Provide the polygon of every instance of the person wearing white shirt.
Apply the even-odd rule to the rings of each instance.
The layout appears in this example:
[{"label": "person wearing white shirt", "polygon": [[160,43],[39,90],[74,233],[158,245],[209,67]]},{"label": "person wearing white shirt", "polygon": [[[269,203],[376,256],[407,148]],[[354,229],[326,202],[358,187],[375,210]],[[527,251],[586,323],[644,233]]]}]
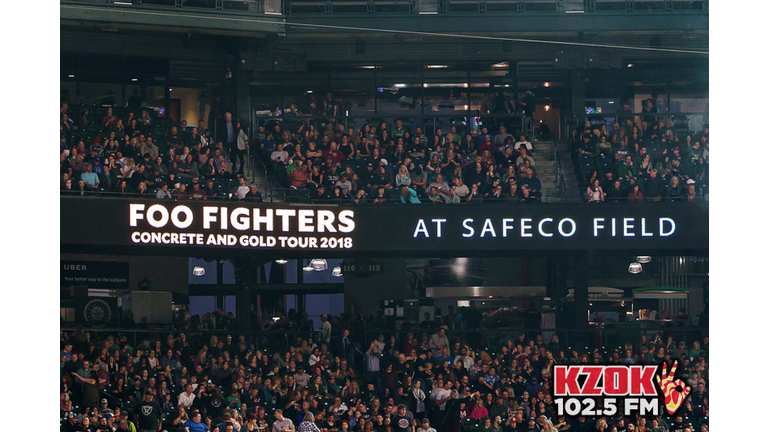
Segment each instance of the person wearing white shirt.
[{"label": "person wearing white shirt", "polygon": [[439,408],[440,411],[444,411],[446,408],[446,402],[450,399],[451,395],[450,389],[452,384],[447,379],[443,384],[442,380],[438,380],[438,386],[433,389],[430,394],[430,397]]},{"label": "person wearing white shirt", "polygon": [[245,199],[246,195],[249,193],[250,189],[246,184],[246,179],[242,177],[239,180],[239,186],[236,192],[239,201]]},{"label": "person wearing white shirt", "polygon": [[327,315],[325,314],[320,316],[321,321],[320,330],[322,341],[326,343],[330,343],[331,337],[332,326],[328,319]]},{"label": "person wearing white shirt", "polygon": [[520,147],[525,147],[529,152],[533,152],[533,148],[531,143],[527,141],[525,135],[521,135],[519,141],[516,142],[514,148],[515,150],[519,150]]},{"label": "person wearing white shirt", "polygon": [[196,396],[193,391],[193,384],[186,384],[186,391],[180,394],[178,398],[178,404],[179,408],[184,408],[191,407],[193,403]]}]

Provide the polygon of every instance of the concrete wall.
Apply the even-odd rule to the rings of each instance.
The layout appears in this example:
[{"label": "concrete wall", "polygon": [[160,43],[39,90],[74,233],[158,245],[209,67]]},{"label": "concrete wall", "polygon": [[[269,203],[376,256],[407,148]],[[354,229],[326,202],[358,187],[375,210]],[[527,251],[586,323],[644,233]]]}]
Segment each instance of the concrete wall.
[{"label": "concrete wall", "polygon": [[383,271],[368,277],[359,278],[351,275],[345,275],[345,294],[344,299],[346,312],[350,304],[355,304],[356,312],[361,315],[374,314],[381,309],[380,300],[401,300],[406,298],[407,292],[407,282],[406,263],[405,259],[386,259],[382,260]]},{"label": "concrete wall", "polygon": [[[535,257],[521,258],[518,257],[514,258],[485,258],[485,275],[484,286],[512,286],[535,285],[546,285],[548,268],[547,263],[547,258],[543,257]],[[527,281],[524,275],[527,273]]]}]

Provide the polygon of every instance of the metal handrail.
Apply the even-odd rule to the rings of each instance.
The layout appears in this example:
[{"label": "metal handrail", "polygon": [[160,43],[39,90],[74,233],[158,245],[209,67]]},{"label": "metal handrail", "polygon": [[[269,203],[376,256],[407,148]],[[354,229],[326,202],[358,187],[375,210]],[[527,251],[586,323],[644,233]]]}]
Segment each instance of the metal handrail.
[{"label": "metal handrail", "polygon": [[[446,336],[453,341],[459,340],[470,345],[479,350],[487,350],[492,356],[508,341],[515,341],[521,333],[529,337],[542,334],[545,344],[549,342],[552,335],[557,335],[562,349],[569,358],[573,349],[581,353],[597,349],[608,352],[618,349],[623,350],[625,343],[637,342],[643,334],[650,337],[659,332],[664,338],[671,336],[676,342],[685,341],[687,346],[692,346],[693,341],[700,341],[708,335],[708,328],[689,324],[682,326],[676,326],[670,321],[635,320],[627,323],[607,322],[600,327],[593,324],[586,328],[575,328],[562,326],[546,328],[526,328],[520,325],[473,329],[446,329]],[[250,331],[236,330],[213,330],[179,329],[168,325],[151,328],[123,327],[91,327],[82,329],[94,339],[125,335],[134,347],[156,339],[164,340],[169,334],[185,333],[187,339],[204,341],[212,336],[245,336],[247,344],[253,344],[256,349],[266,352],[278,351],[288,347],[297,336],[303,339],[317,337],[319,330],[307,330],[285,329],[267,330],[255,328]],[[404,335],[410,331],[418,338],[424,334],[431,335],[437,330],[416,327],[398,330],[391,327],[365,329],[364,334],[355,336],[355,341],[366,346],[381,335],[385,335],[385,341],[392,335]],[[75,331],[74,324],[61,326],[60,330],[67,332]]]},{"label": "metal handrail", "polygon": [[[366,196],[366,203],[354,203],[352,197],[348,196],[341,199],[312,199],[310,190],[306,188],[287,188],[270,186],[269,193],[263,194],[263,202],[276,202],[280,201],[294,203],[334,205],[383,205],[378,203],[373,203],[374,197]],[[160,198],[156,198],[155,193],[142,194],[136,193],[129,193],[123,194],[115,192],[106,191],[86,192],[81,196],[78,191],[71,193],[61,192],[60,196],[75,197],[86,199],[104,198],[127,199],[143,199],[164,200]],[[499,198],[490,198],[484,197],[481,203],[476,204],[464,202],[457,203],[454,205],[481,205],[485,204],[502,205],[519,205],[524,204],[505,197]],[[566,188],[564,180],[561,180],[558,189],[563,202],[583,202],[583,196],[570,198],[565,195]],[[233,196],[207,197],[206,200],[226,201],[249,202],[248,200],[239,200],[234,194]],[[631,201],[626,197],[608,198],[603,204],[609,205],[613,203],[627,203]],[[684,204],[683,197],[672,199],[662,196],[659,202]],[[708,197],[698,196],[694,198],[694,204],[708,204]],[[398,205],[402,204],[400,199],[387,198],[385,205]],[[543,201],[539,199],[523,203],[527,205],[530,204],[541,205]],[[641,201],[645,203],[657,202],[646,197]],[[427,198],[419,197],[422,203],[426,203]],[[172,200],[177,201],[178,197],[174,196]]]}]

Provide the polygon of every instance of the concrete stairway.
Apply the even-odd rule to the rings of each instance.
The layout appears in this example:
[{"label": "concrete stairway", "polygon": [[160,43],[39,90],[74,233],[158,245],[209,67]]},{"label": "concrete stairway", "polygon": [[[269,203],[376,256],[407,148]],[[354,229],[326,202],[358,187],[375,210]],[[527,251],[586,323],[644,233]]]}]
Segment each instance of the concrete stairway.
[{"label": "concrete stairway", "polygon": [[[578,185],[574,169],[569,152],[561,143],[559,147],[555,141],[536,141],[534,144],[534,151],[533,156],[536,162],[536,170],[539,178],[542,184],[542,202],[560,202],[567,201],[571,202],[579,200],[581,195]],[[562,194],[561,185],[559,184],[555,174],[555,166],[554,155],[556,151],[560,163],[561,173],[565,186],[565,195]]]},{"label": "concrete stairway", "polygon": [[[282,202],[277,196],[273,197],[269,195],[270,191],[270,186],[269,181],[265,176],[263,169],[259,169],[261,166],[260,162],[253,162],[249,161],[246,165],[244,172],[245,177],[249,185],[255,183],[265,202]],[[256,156],[251,155],[251,159]]]}]

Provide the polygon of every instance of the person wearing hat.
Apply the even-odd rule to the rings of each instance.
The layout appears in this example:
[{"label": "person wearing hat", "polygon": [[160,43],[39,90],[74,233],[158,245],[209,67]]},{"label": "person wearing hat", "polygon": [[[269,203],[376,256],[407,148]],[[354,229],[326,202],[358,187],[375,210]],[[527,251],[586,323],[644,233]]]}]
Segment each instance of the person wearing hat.
[{"label": "person wearing hat", "polygon": [[74,412],[70,412],[67,419],[67,423],[63,424],[61,429],[62,431],[71,432],[69,431],[74,432],[80,430],[80,426],[77,423],[77,416]]},{"label": "person wearing hat", "polygon": [[321,183],[322,184],[318,184],[314,191],[312,193],[312,198],[313,202],[317,203],[321,203],[332,198],[330,193],[326,185]]},{"label": "person wearing hat", "polygon": [[430,426],[430,422],[428,418],[424,418],[421,422],[421,426],[417,429],[417,432],[436,432],[436,430]]},{"label": "person wearing hat", "polygon": [[198,180],[193,180],[192,185],[192,190],[188,192],[190,199],[197,200],[207,200],[207,194],[204,189],[200,189],[200,185]]},{"label": "person wearing hat", "polygon": [[222,417],[222,421],[217,426],[218,430],[221,432],[228,430],[227,428],[229,425],[234,432],[239,432],[239,427],[235,421],[229,413],[224,413]]},{"label": "person wearing hat", "polygon": [[134,411],[134,418],[138,432],[155,432],[160,430],[162,419],[162,409],[158,403],[154,400],[154,393],[150,390],[146,390],[143,395],[143,401],[137,405]]},{"label": "person wearing hat", "polygon": [[258,190],[258,186],[255,183],[250,185],[250,189],[248,193],[245,195],[245,201],[252,202],[263,202],[263,198],[261,194]]},{"label": "person wearing hat", "polygon": [[99,413],[99,415],[109,417],[113,416],[114,414],[113,410],[109,408],[108,401],[106,398],[102,398],[100,402]]}]

